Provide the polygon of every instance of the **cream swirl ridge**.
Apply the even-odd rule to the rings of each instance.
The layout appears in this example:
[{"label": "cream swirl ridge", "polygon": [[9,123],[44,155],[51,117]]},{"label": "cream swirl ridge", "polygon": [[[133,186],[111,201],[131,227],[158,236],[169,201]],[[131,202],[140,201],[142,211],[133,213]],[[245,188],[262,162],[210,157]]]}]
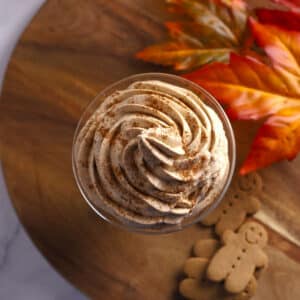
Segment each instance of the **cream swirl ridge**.
[{"label": "cream swirl ridge", "polygon": [[178,223],[186,216],[196,213],[204,209],[214,201],[218,189],[222,186],[229,167],[227,139],[221,121],[215,112],[203,102],[198,96],[187,89],[159,81],[152,80],[135,82],[126,89],[114,93],[106,98],[81,130],[75,144],[75,161],[81,183],[94,203],[102,206],[105,210],[124,221],[130,221],[141,224]]}]

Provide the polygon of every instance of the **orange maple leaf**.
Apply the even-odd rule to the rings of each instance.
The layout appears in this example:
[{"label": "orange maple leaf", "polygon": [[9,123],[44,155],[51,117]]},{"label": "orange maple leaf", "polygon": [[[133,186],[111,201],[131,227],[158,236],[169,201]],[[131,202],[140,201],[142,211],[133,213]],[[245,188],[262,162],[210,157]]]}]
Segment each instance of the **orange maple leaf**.
[{"label": "orange maple leaf", "polygon": [[292,160],[300,150],[300,33],[286,30],[270,25],[263,25],[251,19],[250,24],[253,36],[257,44],[264,49],[270,61],[269,66],[252,57],[243,57],[235,54],[231,55],[229,64],[219,63],[213,63],[185,76],[208,90],[221,102],[226,105],[228,114],[231,119],[250,120],[264,119],[264,123],[257,133],[249,154],[240,170],[240,174],[244,174],[278,161],[286,159]]},{"label": "orange maple leaf", "polygon": [[167,0],[166,2],[177,12],[181,12],[185,19],[174,22],[168,22],[165,24],[171,39],[165,43],[150,46],[141,51],[136,54],[136,58],[149,62],[166,66],[171,66],[176,70],[186,70],[209,63],[213,61],[228,61],[230,51],[239,51],[243,44],[245,38],[244,33],[246,28],[247,14],[245,3],[243,0],[206,0],[202,1],[194,0]]}]

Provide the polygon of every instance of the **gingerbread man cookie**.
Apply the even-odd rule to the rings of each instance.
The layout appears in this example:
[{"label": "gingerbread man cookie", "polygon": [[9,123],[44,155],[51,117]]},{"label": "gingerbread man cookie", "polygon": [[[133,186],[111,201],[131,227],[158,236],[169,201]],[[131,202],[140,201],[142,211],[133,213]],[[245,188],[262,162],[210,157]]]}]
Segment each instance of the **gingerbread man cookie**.
[{"label": "gingerbread man cookie", "polygon": [[241,293],[246,287],[255,272],[256,268],[262,268],[266,266],[268,261],[267,255],[263,252],[263,248],[266,246],[268,237],[265,229],[259,224],[255,222],[247,222],[240,227],[240,228],[237,234],[230,230],[227,230],[223,233],[222,238],[224,245],[221,249],[220,248],[211,260],[207,269],[207,277],[211,280],[217,282],[225,281],[224,286],[227,291],[233,293]]},{"label": "gingerbread man cookie", "polygon": [[219,241],[212,239],[205,240],[199,240],[194,247],[194,252],[197,257],[192,257],[187,260],[184,266],[184,272],[188,277],[180,282],[179,288],[181,295],[188,299],[195,300],[248,300],[253,296],[256,290],[256,280],[253,276],[244,291],[238,294],[232,294],[227,292],[224,288],[223,284],[210,281],[206,279],[206,272],[210,259],[216,252],[221,245]]},{"label": "gingerbread man cookie", "polygon": [[215,232],[220,236],[225,230],[229,229],[235,231],[245,220],[247,215],[253,214],[259,210],[260,206],[260,202],[257,197],[250,195],[239,190],[234,189],[229,191],[219,206],[206,217],[201,223],[207,226],[215,225]]},{"label": "gingerbread man cookie", "polygon": [[252,172],[243,176],[239,176],[237,180],[236,188],[246,193],[254,195],[261,194],[263,191],[263,182],[261,176],[256,172]]}]

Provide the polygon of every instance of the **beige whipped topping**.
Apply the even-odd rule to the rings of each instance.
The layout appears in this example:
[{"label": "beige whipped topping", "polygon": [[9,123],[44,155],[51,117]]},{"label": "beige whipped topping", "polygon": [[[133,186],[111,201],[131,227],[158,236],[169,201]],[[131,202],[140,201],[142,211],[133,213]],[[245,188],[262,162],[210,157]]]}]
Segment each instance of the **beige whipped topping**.
[{"label": "beige whipped topping", "polygon": [[126,89],[115,92],[104,100],[82,129],[75,143],[75,161],[80,182],[88,197],[94,205],[99,206],[123,221],[130,221],[145,225],[161,223],[178,223],[185,217],[203,210],[213,202],[216,196],[223,187],[229,164],[227,139],[221,121],[215,112],[201,101],[199,97],[187,89],[159,81],[140,81],[132,84]]}]

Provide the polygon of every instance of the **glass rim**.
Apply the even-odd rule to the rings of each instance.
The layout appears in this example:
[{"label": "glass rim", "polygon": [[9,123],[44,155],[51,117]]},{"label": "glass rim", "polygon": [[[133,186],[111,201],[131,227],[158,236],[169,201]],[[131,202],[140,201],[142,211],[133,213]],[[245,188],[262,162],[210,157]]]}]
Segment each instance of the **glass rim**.
[{"label": "glass rim", "polygon": [[[72,146],[72,167],[73,173],[76,183],[83,198],[96,214],[101,218],[120,229],[125,229],[134,232],[146,234],[162,234],[176,232],[181,230],[203,220],[206,216],[218,206],[226,193],[234,175],[236,163],[236,145],[234,132],[229,119],[223,108],[213,95],[201,86],[189,80],[173,74],[152,72],[150,73],[142,73],[131,75],[109,85],[96,95],[92,101],[85,107],[77,124],[74,134]],[[94,111],[93,107],[98,103],[98,107],[104,99],[114,91],[119,90],[116,88],[125,84],[128,86],[135,81],[140,81],[142,80],[158,80],[184,87],[200,96],[201,100],[215,111],[219,117],[223,125],[228,142],[228,147],[229,169],[223,182],[223,187],[211,204],[202,211],[201,211],[188,222],[184,223],[168,224],[162,223],[159,227],[155,228],[155,226],[135,224],[135,222],[125,223],[120,220],[116,223],[116,218],[102,208],[102,210],[91,201],[79,177],[75,161],[75,143],[80,131]],[[189,217],[182,219],[185,220]],[[89,115],[87,119],[85,118]]]}]

